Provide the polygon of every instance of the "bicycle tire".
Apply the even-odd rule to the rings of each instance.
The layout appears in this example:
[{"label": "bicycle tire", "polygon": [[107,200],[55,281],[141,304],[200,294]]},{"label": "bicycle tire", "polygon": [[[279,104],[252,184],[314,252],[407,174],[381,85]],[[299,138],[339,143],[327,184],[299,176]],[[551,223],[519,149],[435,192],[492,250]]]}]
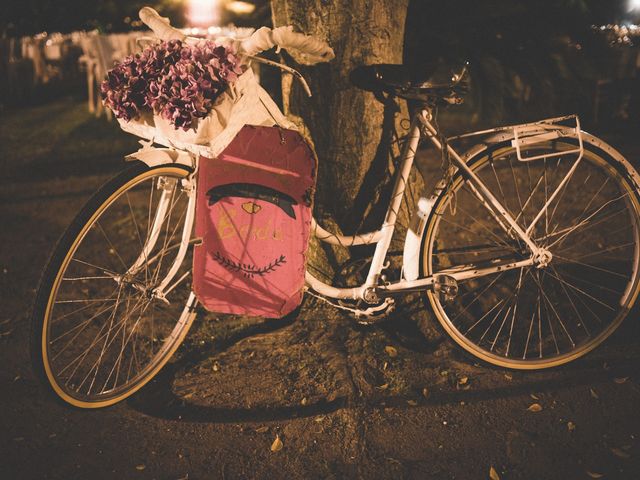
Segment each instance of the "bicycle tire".
[{"label": "bicycle tire", "polygon": [[[153,346],[156,340],[154,335],[161,336],[152,326],[150,343],[152,357],[148,364],[133,378],[118,386],[116,377],[113,388],[94,394],[83,394],[63,382],[62,374],[53,359],[52,323],[67,323],[81,313],[65,314],[53,321],[52,316],[59,303],[70,303],[70,300],[55,301],[64,289],[61,285],[66,280],[79,280],[65,278],[65,274],[69,269],[75,254],[89,241],[92,230],[102,222],[110,209],[115,209],[119,201],[126,197],[133,221],[136,221],[133,205],[139,206],[134,196],[145,181],[151,180],[149,207],[150,213],[156,177],[159,185],[162,178],[184,179],[191,170],[184,166],[176,165],[163,165],[152,168],[141,162],[136,162],[107,182],[90,198],[71,223],[56,244],[40,280],[31,318],[31,349],[32,367],[49,392],[68,405],[81,408],[98,408],[108,406],[127,398],[151,380],[173,355],[183,340],[193,321],[196,301],[188,287],[188,296],[184,307],[181,314],[173,327],[163,324],[172,322],[170,313],[166,312],[168,320],[162,324],[167,331],[171,329],[154,355]],[[81,320],[86,325],[74,328],[74,336],[67,341],[70,349],[77,348],[75,344],[80,342],[75,333],[89,330],[97,319]],[[185,297],[187,285],[181,285],[175,292]],[[89,283],[91,288],[97,288],[94,284],[98,281],[96,276],[93,282],[84,278],[80,283]],[[128,318],[121,327],[123,339],[128,328]],[[157,261],[157,277],[161,270],[161,264],[166,252],[162,252],[164,256]],[[144,324],[140,323],[143,314],[140,312],[140,317],[133,326],[133,331],[140,324],[141,331]],[[102,358],[101,354],[92,385],[96,379]],[[113,230],[108,230],[111,234],[125,228],[121,225]],[[87,307],[83,313],[89,315],[92,307]],[[132,294],[126,293],[127,297],[127,308]],[[107,354],[103,345],[102,350],[106,362]],[[111,316],[115,317],[118,310],[117,303],[114,312]],[[133,333],[128,333],[127,342],[131,339]],[[89,287],[77,287],[82,289],[86,288],[89,296]],[[169,251],[165,241],[163,248]],[[91,304],[87,302],[80,310]],[[139,334],[137,330],[135,335],[136,341]],[[84,357],[77,364],[83,363]],[[94,301],[88,299],[84,302]]]},{"label": "bicycle tire", "polygon": [[[590,225],[597,224],[593,219],[603,211],[604,224],[599,230],[607,226],[618,213],[608,214],[609,205],[616,205],[613,197],[598,210],[587,205],[583,207],[577,199],[569,204],[568,211],[582,211],[575,221],[563,230],[558,227],[551,233],[541,236],[543,243],[548,241],[552,254],[556,255],[549,265],[554,265],[554,261],[561,262],[540,280],[540,269],[529,267],[537,272],[523,274],[524,269],[516,270],[486,277],[475,285],[463,288],[453,302],[460,305],[451,305],[434,292],[426,292],[426,298],[443,330],[457,345],[476,358],[497,366],[521,370],[540,369],[558,366],[582,357],[606,340],[619,326],[635,304],[640,290],[640,278],[638,255],[640,232],[640,199],[637,188],[638,174],[628,162],[615,154],[612,148],[598,140],[585,134],[585,150],[584,165],[595,165],[600,167],[605,180],[597,183],[598,177],[586,177],[585,184],[592,181],[591,189],[598,192],[591,197],[590,204],[599,196],[611,179],[625,192],[621,200],[625,205],[620,211],[628,212],[629,224],[632,231],[624,234],[633,240],[633,253],[617,262],[627,266],[618,271],[607,265],[587,263],[586,257],[591,262],[593,257],[603,251],[607,252],[607,244],[600,247],[598,241],[612,242],[618,232],[608,229],[605,235],[593,231]],[[462,196],[466,180],[459,173],[452,181],[451,188],[440,196],[435,203],[427,222],[423,236],[421,256],[421,273],[425,276],[433,274],[436,269],[434,265],[436,253],[444,257],[446,261],[438,260],[439,265],[454,264],[451,260],[455,254],[467,261],[471,256],[470,250],[462,252],[462,241],[458,242],[457,251],[453,240],[454,232],[459,236],[464,227],[443,227],[443,231],[449,228],[449,240],[437,239],[442,225],[446,225],[451,217],[450,208],[454,198]],[[516,175],[513,171],[513,165],[517,162],[514,149],[509,141],[492,146],[471,156],[467,163],[479,176],[483,167],[491,165],[495,173],[495,163],[503,159],[511,158],[510,162],[515,188],[523,183],[516,180]],[[525,214],[530,197],[518,194],[518,199],[510,198],[506,187],[500,181],[499,174],[495,174],[495,182],[491,185],[497,198],[503,201],[515,217],[521,212],[519,223],[526,227]],[[609,281],[614,273],[625,278],[626,286],[622,291],[615,290],[620,297],[620,311],[610,318],[601,310],[592,306],[597,301],[603,304],[611,298],[615,282]],[[527,337],[523,347],[515,355],[517,340],[513,335],[517,319],[531,315]],[[562,139],[549,144],[533,147],[538,152],[576,149],[576,140]],[[477,243],[473,244],[487,249],[490,244],[486,238],[493,240],[496,231],[488,232],[483,219],[476,219],[474,223],[484,236],[485,244]],[[523,245],[515,245],[503,239],[502,243],[494,240],[493,250],[519,250]],[[489,299],[485,301],[487,307],[479,306],[477,298],[486,293],[485,287],[489,292]],[[591,325],[587,328],[587,314],[591,324],[595,324],[598,316],[604,324],[596,331]],[[604,296],[597,298],[584,286],[588,286],[598,292],[606,292]],[[605,279],[593,281],[595,269],[603,276],[608,275]],[[530,176],[532,167],[520,161],[519,168],[526,168]],[[525,292],[532,287],[539,290],[537,300],[535,295]],[[534,348],[531,340],[535,338],[538,329],[539,345]],[[560,194],[548,210],[549,215],[554,205],[560,205]],[[521,320],[515,332],[526,331]],[[460,299],[460,295],[475,295],[464,302]],[[560,341],[565,332],[568,337],[560,349]],[[623,230],[627,224],[621,219],[616,219]],[[545,159],[544,169],[545,187],[547,180],[547,168]],[[505,285],[511,281],[517,288],[508,289]],[[469,237],[473,235],[470,228],[466,227],[468,231],[462,232]],[[572,240],[578,231],[582,234],[578,241]],[[528,303],[518,299],[522,292],[523,297],[528,298]],[[487,338],[480,338],[481,333],[491,332]],[[573,188],[578,196],[586,187],[578,191],[577,186]],[[575,333],[582,330],[590,334],[581,334],[581,338]],[[482,256],[478,249],[472,254],[476,257]],[[533,233],[542,228],[539,221]],[[561,300],[565,302],[565,309],[560,308]],[[566,193],[573,178],[564,188]],[[581,274],[571,269],[582,268]],[[570,246],[566,247],[566,240],[570,237]],[[568,321],[574,317],[575,326]],[[561,253],[555,249],[563,246]],[[625,246],[627,254],[631,246]],[[571,273],[559,273],[562,266],[562,272],[570,271]],[[470,310],[477,312],[475,316],[471,314]],[[504,340],[508,331],[509,340]],[[543,352],[548,345],[548,354]],[[558,330],[554,332],[554,322]],[[510,300],[515,294],[516,300]],[[508,318],[512,312],[514,318]],[[468,213],[463,213],[466,219]],[[537,302],[537,306],[530,306]],[[561,176],[557,175],[555,181]],[[511,196],[516,197],[512,191]],[[509,274],[512,279],[508,281]],[[521,304],[525,306],[518,309]],[[506,323],[506,328],[501,332]]]}]

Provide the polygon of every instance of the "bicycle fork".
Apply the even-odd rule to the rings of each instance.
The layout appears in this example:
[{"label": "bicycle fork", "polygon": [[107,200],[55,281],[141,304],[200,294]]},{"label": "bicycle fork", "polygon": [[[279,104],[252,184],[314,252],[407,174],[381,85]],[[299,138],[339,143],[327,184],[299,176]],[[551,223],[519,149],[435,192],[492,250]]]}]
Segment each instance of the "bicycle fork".
[{"label": "bicycle fork", "polygon": [[150,228],[144,245],[137,259],[128,270],[119,280],[132,278],[144,268],[159,260],[163,254],[159,253],[149,259],[149,256],[156,245],[164,224],[170,212],[171,205],[177,189],[182,189],[187,195],[188,203],[181,235],[180,242],[177,246],[178,250],[171,266],[161,281],[152,289],[148,293],[152,298],[156,298],[168,304],[166,295],[181,283],[191,273],[190,269],[172,284],[170,284],[176,275],[186,255],[191,238],[195,213],[196,188],[195,172],[183,179],[159,177],[157,187],[161,192],[152,224]]}]

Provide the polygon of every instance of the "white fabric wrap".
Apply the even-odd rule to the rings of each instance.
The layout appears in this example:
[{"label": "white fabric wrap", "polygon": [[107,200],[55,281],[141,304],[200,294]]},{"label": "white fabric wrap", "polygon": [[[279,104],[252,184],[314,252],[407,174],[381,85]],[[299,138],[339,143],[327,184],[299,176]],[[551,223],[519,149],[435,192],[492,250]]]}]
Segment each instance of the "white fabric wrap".
[{"label": "white fabric wrap", "polygon": [[283,128],[296,129],[295,125],[287,120],[265,90],[256,81],[253,71],[249,68],[217,99],[210,114],[204,119],[199,120],[196,128],[187,131],[177,130],[165,119],[158,116],[147,115],[129,122],[119,119],[122,130],[162,145],[188,151],[210,158],[215,158],[227,147],[244,125],[279,126]]},{"label": "white fabric wrap", "polygon": [[312,64],[329,61],[335,58],[334,50],[325,42],[317,38],[299,33],[293,32],[293,26],[277,27],[272,30],[266,27],[262,27],[255,32],[248,38],[242,41],[240,45],[240,51],[248,55],[254,55],[276,46],[296,51],[304,56],[305,63]]},{"label": "white fabric wrap", "polygon": [[185,36],[184,34],[170,25],[169,19],[165,17],[161,17],[152,7],[143,7],[139,12],[139,16],[142,22],[146,24],[156,35],[159,39],[166,41],[175,39],[180,40],[184,40]]}]

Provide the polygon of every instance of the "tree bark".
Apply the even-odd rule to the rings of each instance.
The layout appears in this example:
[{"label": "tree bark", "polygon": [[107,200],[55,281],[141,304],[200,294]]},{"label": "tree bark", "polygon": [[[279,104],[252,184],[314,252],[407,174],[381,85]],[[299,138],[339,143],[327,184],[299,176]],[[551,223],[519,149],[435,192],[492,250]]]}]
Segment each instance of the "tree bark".
[{"label": "tree bark", "polygon": [[[402,117],[406,118],[406,106],[402,115],[375,99],[373,94],[356,88],[349,82],[349,74],[357,66],[376,63],[402,63],[405,21],[409,0],[271,0],[274,26],[293,25],[294,30],[326,39],[335,51],[336,57],[331,63],[308,67],[297,64],[312,89],[313,97],[307,98],[301,88],[287,76],[283,76],[283,104],[285,112],[308,133],[313,140],[319,161],[318,189],[315,201],[322,212],[330,214],[345,233],[352,233],[358,228],[378,228],[385,208],[375,208],[372,204],[377,186],[384,177],[389,165],[389,147],[392,143],[392,131]],[[294,52],[288,52],[297,62],[302,61]],[[401,122],[406,129],[408,122]],[[396,145],[394,156],[399,153]],[[400,222],[407,224],[401,217]]]}]

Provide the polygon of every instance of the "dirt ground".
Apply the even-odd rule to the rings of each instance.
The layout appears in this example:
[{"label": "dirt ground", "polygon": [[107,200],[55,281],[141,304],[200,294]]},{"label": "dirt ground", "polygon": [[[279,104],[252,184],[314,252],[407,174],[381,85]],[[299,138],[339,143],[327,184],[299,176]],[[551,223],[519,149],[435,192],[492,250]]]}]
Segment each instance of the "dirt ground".
[{"label": "dirt ground", "polygon": [[[219,318],[212,314],[200,315],[179,353],[157,378],[126,402],[96,412],[65,408],[43,392],[29,369],[28,321],[37,282],[55,240],[94,189],[123,165],[121,155],[136,148],[135,140],[119,132],[116,126],[90,116],[80,101],[65,99],[40,107],[4,112],[0,120],[1,182],[0,223],[0,477],[8,479],[121,479],[344,478],[487,479],[492,468],[500,479],[640,479],[640,322],[635,312],[602,347],[570,365],[541,372],[514,372],[482,365],[453,348],[450,341],[416,326],[431,319],[420,302],[407,306],[382,324],[365,328],[311,300],[297,318],[278,321]],[[629,155],[640,154],[640,143],[631,134],[611,140]],[[271,451],[277,437],[283,448]],[[541,411],[527,410],[533,404],[540,404]]]}]

